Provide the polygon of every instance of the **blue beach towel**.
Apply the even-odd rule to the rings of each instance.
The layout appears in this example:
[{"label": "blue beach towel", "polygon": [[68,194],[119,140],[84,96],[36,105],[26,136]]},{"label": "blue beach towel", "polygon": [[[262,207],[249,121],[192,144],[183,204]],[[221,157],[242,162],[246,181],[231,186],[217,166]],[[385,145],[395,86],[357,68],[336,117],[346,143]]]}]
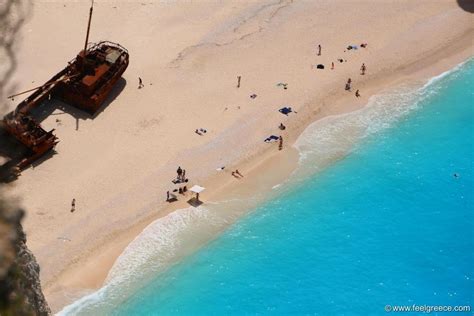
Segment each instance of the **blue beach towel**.
[{"label": "blue beach towel", "polygon": [[278,140],[279,138],[278,136],[272,135],[268,137],[263,141],[266,142],[273,142]]},{"label": "blue beach towel", "polygon": [[280,109],[279,108],[279,112],[285,115],[287,115],[292,112],[293,112],[291,108],[292,107],[284,107]]}]

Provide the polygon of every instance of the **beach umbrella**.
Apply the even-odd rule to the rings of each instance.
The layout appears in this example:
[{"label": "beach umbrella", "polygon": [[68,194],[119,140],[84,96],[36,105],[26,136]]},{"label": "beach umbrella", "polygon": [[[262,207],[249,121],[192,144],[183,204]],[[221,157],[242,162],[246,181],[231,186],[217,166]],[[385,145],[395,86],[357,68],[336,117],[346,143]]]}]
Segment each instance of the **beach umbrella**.
[{"label": "beach umbrella", "polygon": [[196,200],[199,201],[199,194],[205,190],[205,188],[201,186],[197,185],[194,185],[194,186],[190,188],[190,191],[194,193],[196,193]]}]

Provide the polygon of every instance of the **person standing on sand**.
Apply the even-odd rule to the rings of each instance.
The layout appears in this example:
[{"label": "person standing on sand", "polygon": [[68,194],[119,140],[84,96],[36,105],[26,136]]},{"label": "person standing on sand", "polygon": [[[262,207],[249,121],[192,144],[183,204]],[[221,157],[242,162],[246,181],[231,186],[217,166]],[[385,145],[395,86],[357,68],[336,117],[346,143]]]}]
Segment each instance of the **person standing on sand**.
[{"label": "person standing on sand", "polygon": [[238,79],[237,88],[240,88],[241,78],[241,76],[238,76],[237,79]]},{"label": "person standing on sand", "polygon": [[331,65],[331,70],[334,70],[334,62],[332,62]]},{"label": "person standing on sand", "polygon": [[144,85],[141,77],[137,78],[139,79],[139,84],[138,89],[140,89],[144,87]]},{"label": "person standing on sand", "polygon": [[167,196],[166,201],[168,202],[170,198],[170,193],[171,192],[167,191]]},{"label": "person standing on sand", "polygon": [[183,172],[180,166],[179,166],[177,170],[177,176],[178,174],[177,180],[180,181],[181,179],[182,172]]},{"label": "person standing on sand", "polygon": [[355,93],[356,98],[357,97],[360,97],[360,94],[358,88]]},{"label": "person standing on sand", "polygon": [[361,75],[365,75],[366,69],[365,63],[362,63],[361,70]]},{"label": "person standing on sand", "polygon": [[71,213],[75,211],[75,200],[76,202],[75,198],[73,198],[71,204]]},{"label": "person standing on sand", "polygon": [[280,134],[279,139],[279,150],[282,150],[283,146],[283,138]]},{"label": "person standing on sand", "polygon": [[351,89],[351,82],[352,82],[351,78],[349,78],[345,86],[345,90],[348,91],[352,90]]},{"label": "person standing on sand", "polygon": [[186,172],[183,168],[182,177],[182,181],[185,181],[186,178],[185,177]]},{"label": "person standing on sand", "polygon": [[321,56],[321,45],[318,45],[318,54],[316,55]]}]

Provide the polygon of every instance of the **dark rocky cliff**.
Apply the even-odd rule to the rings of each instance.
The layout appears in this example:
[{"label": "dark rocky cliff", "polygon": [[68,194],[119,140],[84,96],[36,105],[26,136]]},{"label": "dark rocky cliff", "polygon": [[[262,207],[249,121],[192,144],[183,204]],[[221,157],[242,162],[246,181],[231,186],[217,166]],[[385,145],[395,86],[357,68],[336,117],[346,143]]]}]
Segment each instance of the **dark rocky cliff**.
[{"label": "dark rocky cliff", "polygon": [[39,277],[39,267],[33,255],[26,246],[26,237],[21,226],[21,222],[24,212],[20,210],[6,210],[1,200],[0,203],[0,316],[43,315],[50,315],[51,312],[42,292]]},{"label": "dark rocky cliff", "polygon": [[[21,220],[23,216],[23,211],[6,206],[2,198],[0,196],[0,316],[47,315],[52,314],[42,293],[39,278],[39,267],[33,255],[26,247],[26,238],[21,225]],[[33,0],[0,0],[0,50],[2,54],[2,70],[0,74],[0,100],[5,100],[5,88],[10,81],[18,63],[16,58],[15,41],[19,38],[18,34],[23,24],[31,14],[33,6]],[[2,118],[6,108],[0,104],[0,118]]]}]

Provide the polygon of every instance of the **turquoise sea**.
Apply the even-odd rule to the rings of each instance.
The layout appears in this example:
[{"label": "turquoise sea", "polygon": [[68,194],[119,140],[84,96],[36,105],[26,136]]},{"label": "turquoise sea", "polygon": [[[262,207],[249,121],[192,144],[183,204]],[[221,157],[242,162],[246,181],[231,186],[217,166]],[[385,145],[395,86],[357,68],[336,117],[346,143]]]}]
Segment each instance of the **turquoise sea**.
[{"label": "turquoise sea", "polygon": [[[343,116],[330,118],[311,125],[297,143],[301,156],[300,167],[289,180],[273,190],[272,198],[249,210],[214,239],[179,260],[164,256],[191,239],[194,232],[207,229],[211,232],[228,219],[205,209],[197,211],[185,210],[169,219],[173,224],[155,223],[129,247],[112,271],[107,285],[63,310],[63,314],[107,315],[384,315],[386,305],[469,305],[474,309],[474,61],[472,59],[451,71],[418,86],[404,87],[372,99],[366,109]],[[324,155],[338,159],[329,164],[325,163]],[[217,223],[210,228],[203,223],[210,221]]]}]

